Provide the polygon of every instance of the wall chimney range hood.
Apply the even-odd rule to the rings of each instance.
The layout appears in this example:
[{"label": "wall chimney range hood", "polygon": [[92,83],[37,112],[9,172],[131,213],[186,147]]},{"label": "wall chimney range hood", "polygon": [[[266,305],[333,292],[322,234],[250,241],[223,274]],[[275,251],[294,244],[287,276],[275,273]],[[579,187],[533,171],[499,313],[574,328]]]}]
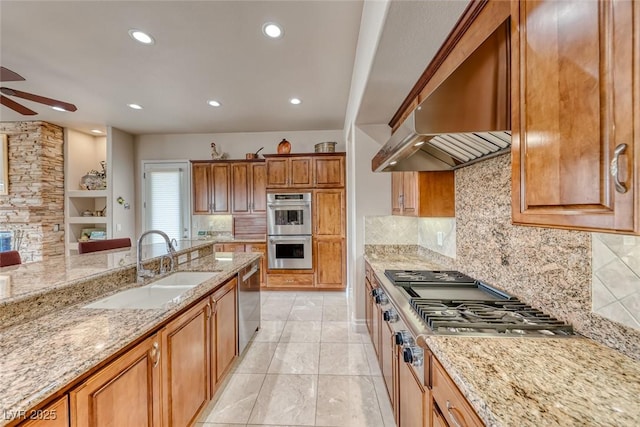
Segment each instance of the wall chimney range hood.
[{"label": "wall chimney range hood", "polygon": [[431,93],[396,130],[388,141],[372,160],[372,170],[377,172],[386,171],[439,171],[452,170],[510,151],[511,142],[509,56],[509,19],[502,24]]}]

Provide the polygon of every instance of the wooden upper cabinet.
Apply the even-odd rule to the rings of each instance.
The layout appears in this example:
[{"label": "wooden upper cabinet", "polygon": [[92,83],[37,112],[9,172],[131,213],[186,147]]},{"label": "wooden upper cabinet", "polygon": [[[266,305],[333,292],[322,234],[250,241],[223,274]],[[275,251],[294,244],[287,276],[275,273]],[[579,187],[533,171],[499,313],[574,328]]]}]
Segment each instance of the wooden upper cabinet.
[{"label": "wooden upper cabinet", "polygon": [[251,186],[250,184],[251,192],[250,202],[251,204],[251,212],[256,213],[262,213],[266,214],[266,198],[267,176],[267,170],[265,162],[258,163],[250,163],[251,175]]},{"label": "wooden upper cabinet", "polygon": [[640,129],[639,108],[640,3],[621,0],[603,1],[548,1],[512,1],[512,167],[512,211],[514,223],[542,225],[554,227],[625,232],[638,232],[637,194],[638,180],[635,170],[640,163],[635,143]]},{"label": "wooden upper cabinet", "polygon": [[251,174],[250,163],[233,163],[231,166],[231,176],[232,187],[231,191],[232,197],[232,214],[246,213],[250,213],[251,183]]},{"label": "wooden upper cabinet", "polygon": [[192,163],[193,192],[193,214],[227,214],[231,213],[230,195],[230,185],[231,175],[229,163]]},{"label": "wooden upper cabinet", "polygon": [[198,415],[207,404],[209,397],[209,338],[208,325],[211,309],[209,301],[205,299],[168,324],[161,332],[163,349],[165,354],[162,360],[163,372],[163,426],[183,426],[195,424]]},{"label": "wooden upper cabinet", "polygon": [[267,188],[309,188],[313,186],[312,162],[311,157],[297,157],[275,158],[271,157],[266,159],[267,169]]},{"label": "wooden upper cabinet", "polygon": [[334,187],[345,187],[345,160],[344,156],[329,156],[327,157],[313,157],[313,170],[315,178],[315,188]]},{"label": "wooden upper cabinet", "polygon": [[230,165],[222,163],[214,163],[210,166],[212,170],[211,175],[212,179],[211,184],[212,214],[227,214],[231,212],[230,199]]},{"label": "wooden upper cabinet", "polygon": [[346,228],[345,225],[346,218],[345,205],[345,189],[324,189],[314,191],[313,212],[313,228],[315,236],[339,236],[344,237]]},{"label": "wooden upper cabinet", "polygon": [[289,181],[290,187],[311,187],[313,184],[312,169],[311,165],[312,161],[311,158],[305,157],[299,158],[290,158],[290,179]]},{"label": "wooden upper cabinet", "polygon": [[209,214],[211,209],[210,189],[210,180],[211,166],[207,163],[194,163],[192,166],[193,192],[193,214]]},{"label": "wooden upper cabinet", "polygon": [[153,427],[161,425],[161,408],[160,360],[166,356],[161,354],[161,346],[159,337],[154,335],[133,348],[120,357],[103,368],[70,392],[71,427],[92,427],[111,426],[134,427]]},{"label": "wooden upper cabinet", "polygon": [[397,215],[426,217],[455,217],[455,183],[454,172],[450,171],[442,172],[392,172],[392,214]]}]

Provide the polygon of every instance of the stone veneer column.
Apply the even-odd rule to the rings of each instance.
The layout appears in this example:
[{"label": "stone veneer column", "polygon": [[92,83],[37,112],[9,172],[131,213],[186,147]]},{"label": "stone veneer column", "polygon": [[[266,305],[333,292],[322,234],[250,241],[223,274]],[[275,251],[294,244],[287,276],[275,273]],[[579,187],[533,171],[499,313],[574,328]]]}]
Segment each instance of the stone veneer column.
[{"label": "stone veneer column", "polygon": [[64,133],[63,128],[46,122],[34,121],[30,122],[0,122],[0,133],[8,134],[9,146],[9,196],[0,196],[0,230],[23,231],[22,243],[19,249],[23,262],[44,260],[56,255],[64,255],[64,230],[54,231],[54,224],[64,224],[64,157],[63,153]]}]

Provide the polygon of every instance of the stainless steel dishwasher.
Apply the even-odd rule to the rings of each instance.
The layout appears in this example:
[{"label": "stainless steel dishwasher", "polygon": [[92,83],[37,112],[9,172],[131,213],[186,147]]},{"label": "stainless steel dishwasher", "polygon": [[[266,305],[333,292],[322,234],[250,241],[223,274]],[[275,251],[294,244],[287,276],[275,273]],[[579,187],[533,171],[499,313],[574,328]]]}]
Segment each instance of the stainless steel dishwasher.
[{"label": "stainless steel dishwasher", "polygon": [[248,343],[257,329],[259,329],[261,313],[260,308],[261,304],[260,291],[260,262],[257,260],[240,271],[239,280],[240,278],[238,297],[237,301],[238,307],[239,354],[242,354]]}]

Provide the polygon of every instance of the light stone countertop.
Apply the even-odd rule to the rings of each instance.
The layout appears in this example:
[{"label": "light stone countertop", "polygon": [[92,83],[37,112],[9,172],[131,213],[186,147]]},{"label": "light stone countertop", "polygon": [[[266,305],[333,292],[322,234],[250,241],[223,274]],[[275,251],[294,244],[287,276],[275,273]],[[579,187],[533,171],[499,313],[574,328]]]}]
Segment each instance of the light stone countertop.
[{"label": "light stone countertop", "polygon": [[[23,264],[16,266],[0,268],[0,308],[6,305],[60,288],[73,286],[79,282],[99,276],[105,273],[112,273],[135,266],[137,261],[137,249],[135,245],[130,248],[77,255],[53,257],[49,260]],[[176,252],[180,254],[214,244],[214,241],[182,240],[177,243]],[[153,258],[166,254],[166,245],[161,243],[143,245],[143,260],[147,261]]]},{"label": "light stone countertop", "polygon": [[219,271],[215,277],[184,293],[178,301],[174,300],[161,309],[93,309],[83,308],[87,301],[5,329],[0,332],[0,426],[7,424],[6,415],[22,410],[28,410],[42,402],[50,396],[133,342],[153,332],[161,323],[210,292],[260,256],[256,253],[219,253],[190,261],[179,266],[179,271]]},{"label": "light stone countertop", "polygon": [[398,254],[381,254],[369,253],[364,257],[371,265],[379,282],[400,312],[403,319],[422,345],[426,344],[447,371],[460,390],[487,426],[636,426],[640,425],[640,363],[610,348],[580,336],[574,338],[462,337],[434,335],[409,307],[408,298],[398,291],[384,275],[384,269],[445,269],[448,268],[416,253]]}]

